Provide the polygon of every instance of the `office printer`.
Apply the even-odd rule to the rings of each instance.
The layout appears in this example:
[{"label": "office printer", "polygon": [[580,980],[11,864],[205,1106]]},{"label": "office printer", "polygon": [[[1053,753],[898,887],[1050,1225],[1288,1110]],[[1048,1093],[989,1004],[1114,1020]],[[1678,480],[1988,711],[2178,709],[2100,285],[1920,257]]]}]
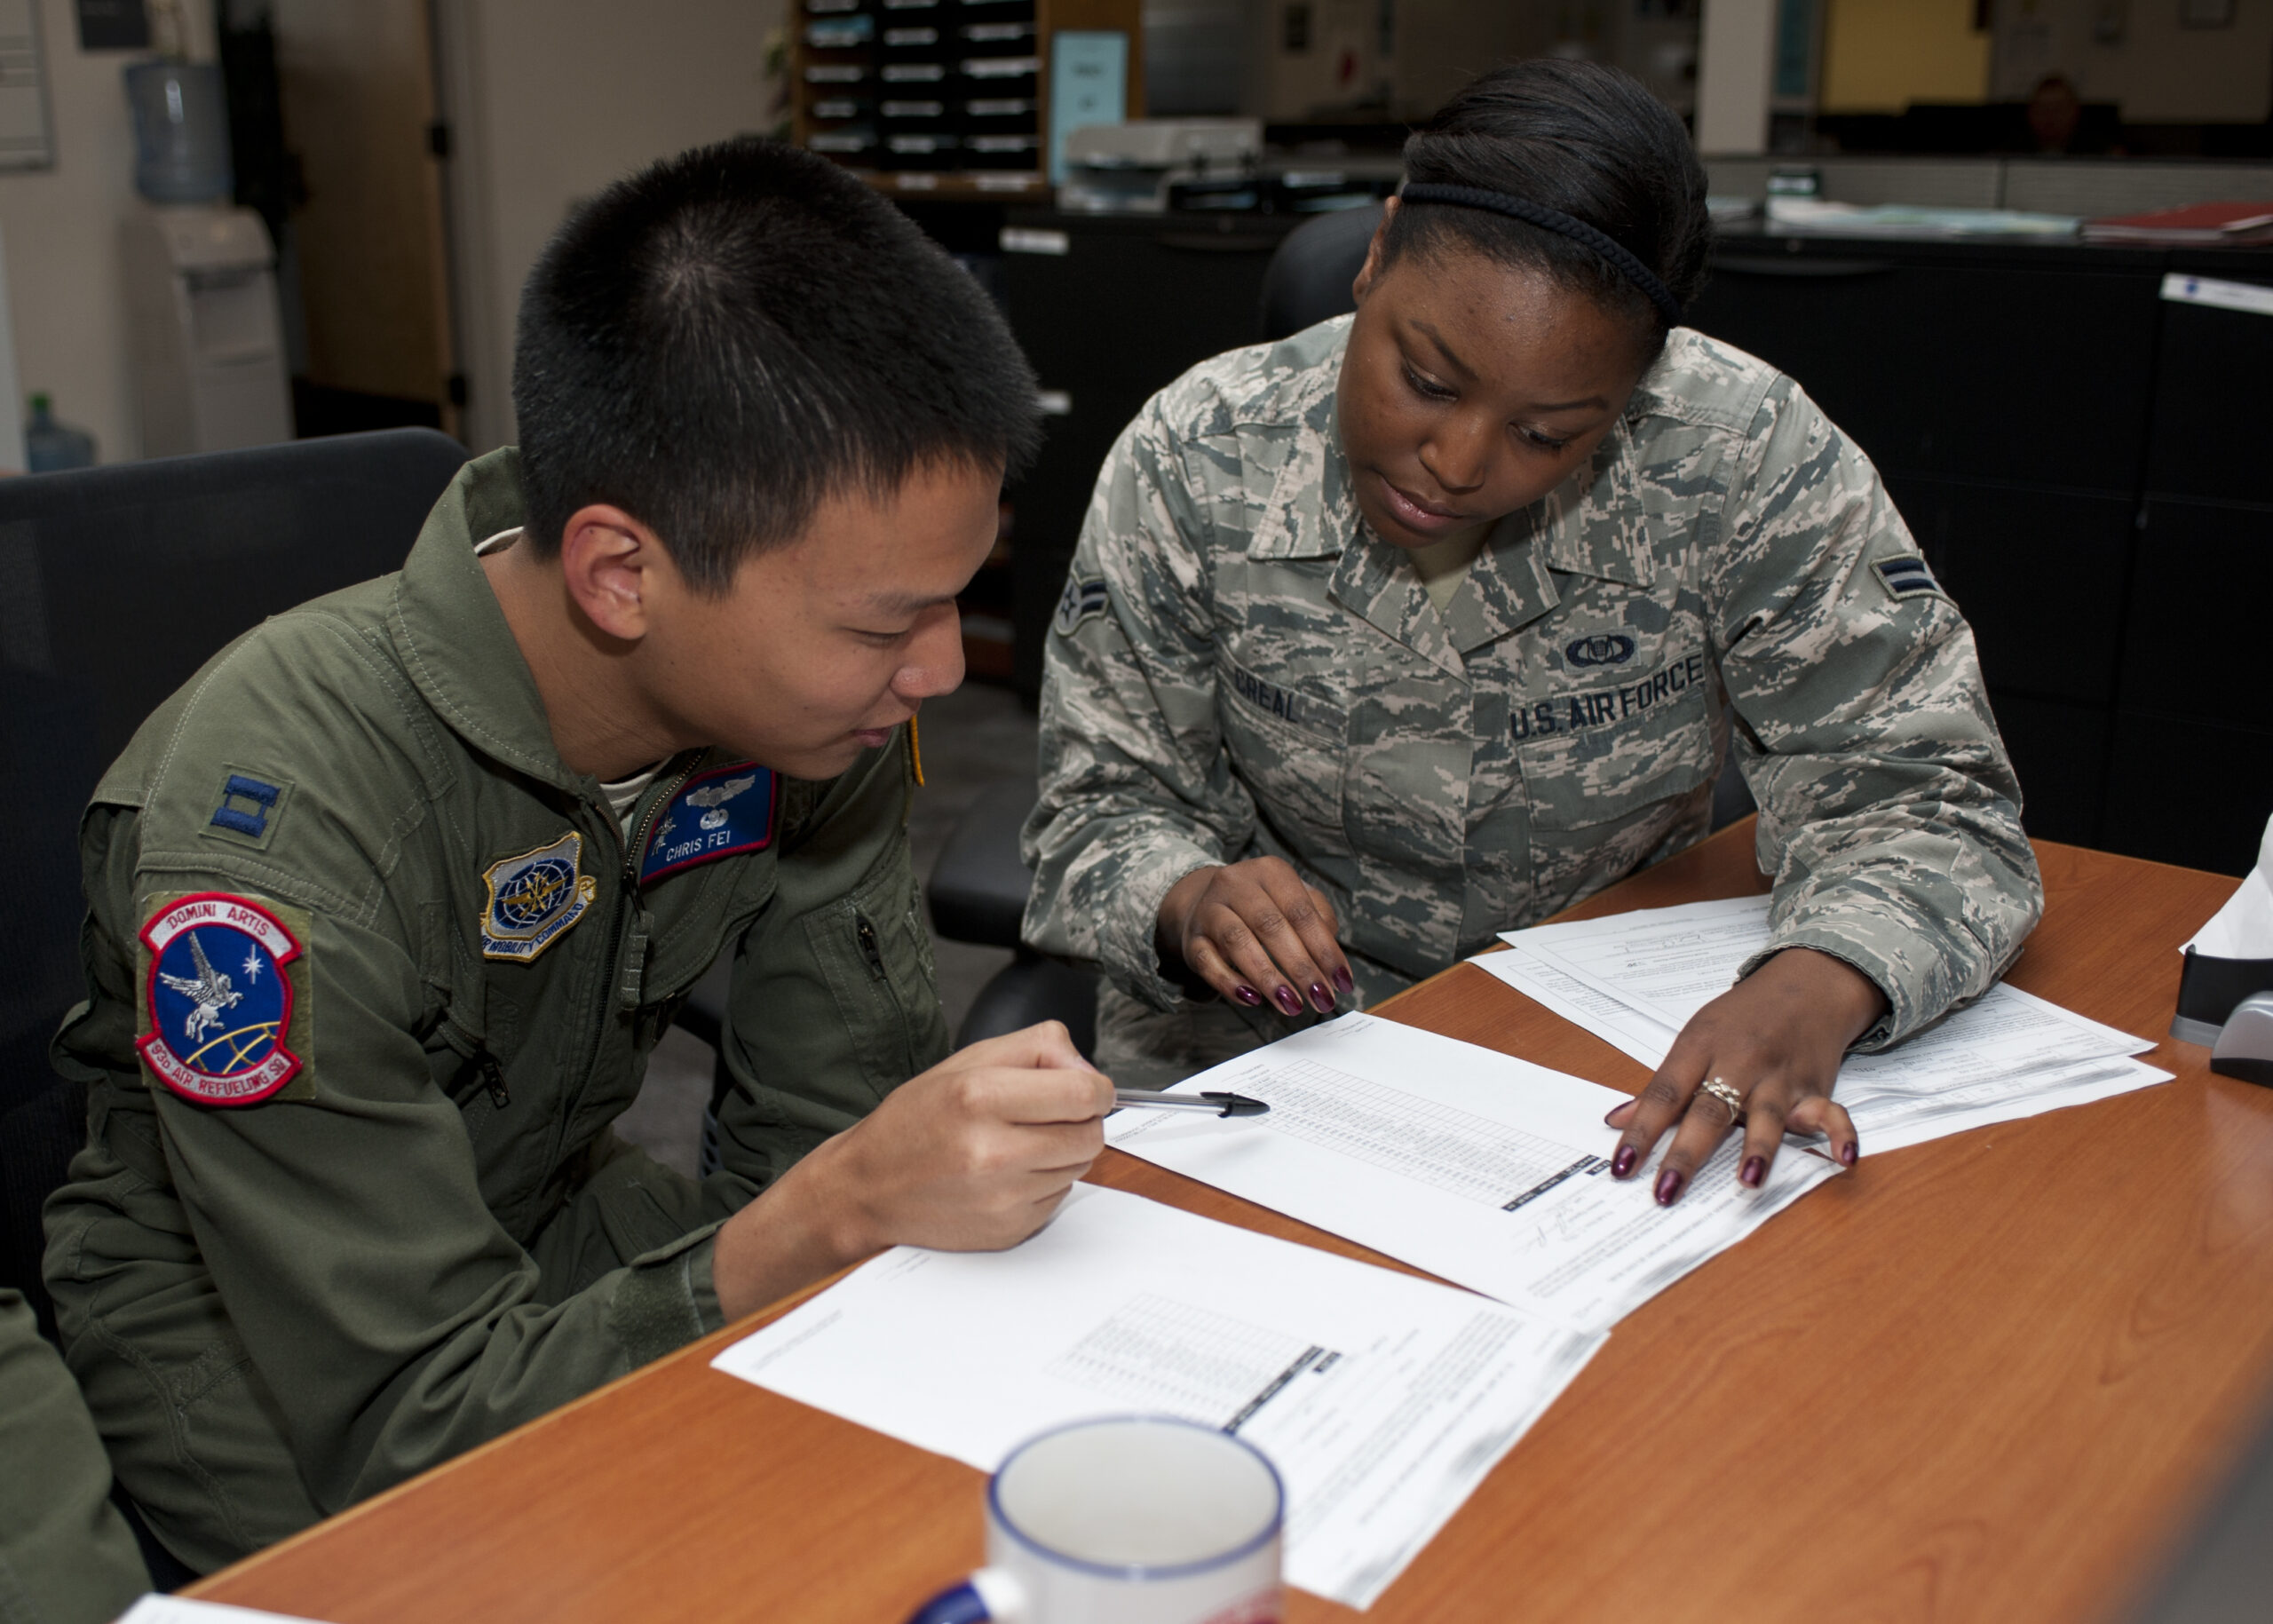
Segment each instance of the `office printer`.
[{"label": "office printer", "polygon": [[1065,179],[1057,192],[1058,207],[1067,211],[1108,213],[1165,213],[1171,182],[1252,172],[1263,156],[1262,122],[1255,119],[1178,119],[1140,121],[1075,129],[1065,138]]}]

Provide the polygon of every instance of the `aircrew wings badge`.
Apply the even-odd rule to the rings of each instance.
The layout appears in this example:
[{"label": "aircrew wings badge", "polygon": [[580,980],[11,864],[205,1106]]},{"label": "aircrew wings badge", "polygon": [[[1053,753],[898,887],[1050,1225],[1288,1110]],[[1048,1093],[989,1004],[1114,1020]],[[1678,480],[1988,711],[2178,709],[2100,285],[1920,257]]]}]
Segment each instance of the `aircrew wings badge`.
[{"label": "aircrew wings badge", "polygon": [[286,968],[301,955],[301,945],[275,913],[245,898],[202,891],[165,904],[139,933],[150,956],[145,998],[148,1026],[137,1045],[151,1072],[173,1092],[200,1104],[229,1106],[252,1104],[278,1093],[301,1068],[302,1059],[286,1046],[292,1031],[294,989]]},{"label": "aircrew wings badge", "polygon": [[597,892],[597,880],[581,872],[581,835],[572,830],[549,844],[494,863],[484,873],[487,896],[481,923],[481,950],[484,959],[526,963],[535,959],[583,916]]},{"label": "aircrew wings badge", "polygon": [[764,850],[773,843],[780,783],[774,772],[748,761],[705,771],[687,780],[655,823],[640,861],[639,879],[642,885],[682,869],[739,853]]}]

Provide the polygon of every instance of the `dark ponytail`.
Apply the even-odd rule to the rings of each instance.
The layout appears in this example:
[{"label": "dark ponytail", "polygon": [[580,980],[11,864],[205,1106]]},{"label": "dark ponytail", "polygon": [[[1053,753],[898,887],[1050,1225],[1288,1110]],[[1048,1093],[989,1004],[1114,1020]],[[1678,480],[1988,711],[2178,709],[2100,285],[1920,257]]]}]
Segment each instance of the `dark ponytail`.
[{"label": "dark ponytail", "polygon": [[[1683,123],[1635,79],[1617,68],[1543,58],[1501,67],[1474,81],[1409,139],[1404,150],[1407,185],[1461,186],[1501,194],[1573,218],[1609,237],[1647,268],[1678,304],[1686,305],[1703,285],[1711,238],[1705,176]],[[1541,272],[1630,317],[1653,360],[1664,344],[1668,319],[1634,278],[1604,255],[1567,235],[1485,209],[1440,202],[1409,202],[1400,208],[1384,242],[1385,265],[1404,255],[1461,246],[1507,265]]]}]

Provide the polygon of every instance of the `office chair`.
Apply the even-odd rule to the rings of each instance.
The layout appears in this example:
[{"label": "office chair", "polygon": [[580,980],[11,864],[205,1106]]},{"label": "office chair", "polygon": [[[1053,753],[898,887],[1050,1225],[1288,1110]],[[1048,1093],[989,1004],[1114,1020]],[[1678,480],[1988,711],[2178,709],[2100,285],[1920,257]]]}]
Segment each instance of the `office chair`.
[{"label": "office chair", "polygon": [[1035,782],[1013,780],[991,788],[962,814],[935,864],[925,894],[934,929],[948,939],[1012,948],[1017,957],[982,987],[956,1036],[959,1046],[1049,1019],[1061,1020],[1083,1056],[1094,1058],[1097,974],[1046,958],[1021,942],[1020,926],[1033,876],[1018,852],[1018,834],[1039,794]]},{"label": "office chair", "polygon": [[80,816],[99,778],[149,712],[230,640],[269,614],[400,566],[429,511],[468,455],[441,433],[413,428],[0,480],[0,795],[11,815],[11,855],[0,881],[0,1283],[23,1291],[52,1338],[53,1311],[41,1279],[41,1207],[85,1137],[83,1090],[52,1073],[45,1050],[64,1013],[83,995],[77,939],[83,913],[76,840]]},{"label": "office chair", "polygon": [[1379,203],[1322,215],[1296,228],[1281,242],[1266,269],[1261,298],[1260,321],[1263,340],[1273,342],[1355,308],[1350,287],[1365,261],[1367,247],[1384,214]]}]

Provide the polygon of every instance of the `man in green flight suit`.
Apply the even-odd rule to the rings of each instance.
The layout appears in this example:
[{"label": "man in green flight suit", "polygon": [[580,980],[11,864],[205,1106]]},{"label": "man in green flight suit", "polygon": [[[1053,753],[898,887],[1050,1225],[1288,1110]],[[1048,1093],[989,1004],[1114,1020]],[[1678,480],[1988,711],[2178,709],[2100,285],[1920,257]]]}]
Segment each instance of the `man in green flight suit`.
[{"label": "man in green flight suit", "polygon": [[[48,1212],[47,1269],[70,1359],[130,1493],[171,1550],[209,1570],[511,1428],[888,1243],[996,1248],[1032,1232],[1096,1154],[1111,1091],[1053,1026],[973,1046],[949,1059],[905,835],[915,709],[962,677],[954,598],[993,544],[1001,479],[1035,440],[1033,379],[988,299],[887,202],[823,160],[754,139],[688,154],[616,185],[562,228],[525,290],[513,384],[521,444],[471,463],[434,511],[400,574],[308,604],[239,638],[152,717],[99,788],[83,828],[87,995],[56,1041],[57,1065],[91,1089],[90,1142]],[[722,952],[734,963],[717,1173],[695,1184],[621,1144],[610,1130],[686,992]]]},{"label": "man in green flight suit", "polygon": [[52,1347],[40,1335],[33,1311],[20,1292],[0,1288],[0,1618],[11,1624],[107,1624],[150,1586],[132,1534],[109,1499],[112,1471],[77,1389]]}]

